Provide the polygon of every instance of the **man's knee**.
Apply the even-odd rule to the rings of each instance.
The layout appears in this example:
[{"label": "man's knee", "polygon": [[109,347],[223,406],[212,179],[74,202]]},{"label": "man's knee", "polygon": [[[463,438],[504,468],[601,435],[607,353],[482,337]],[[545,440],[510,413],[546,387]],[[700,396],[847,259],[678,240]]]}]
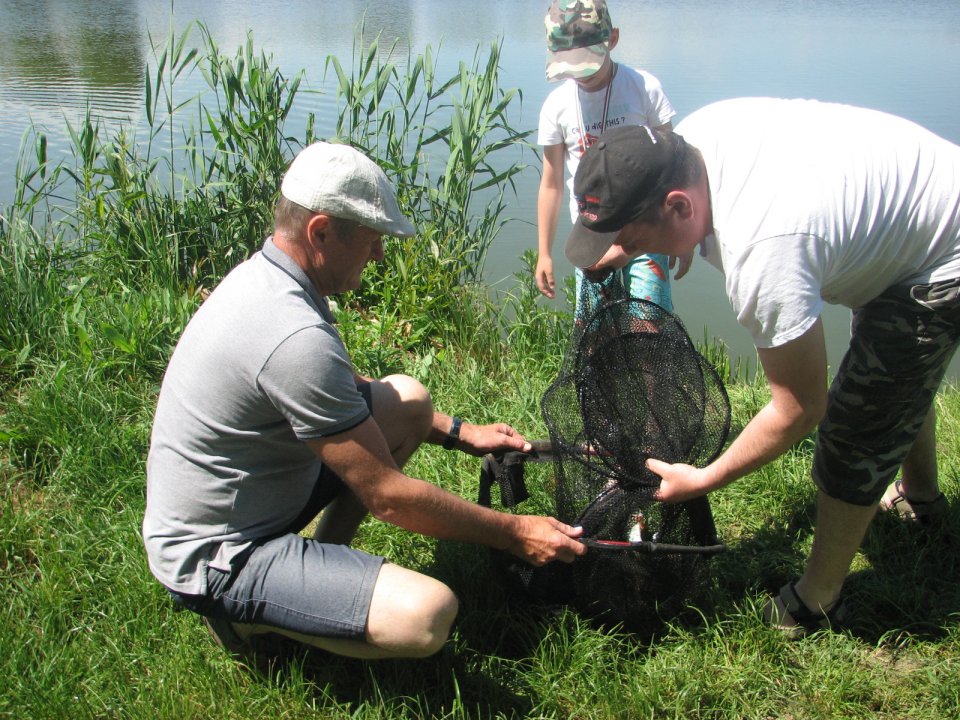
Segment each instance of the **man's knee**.
[{"label": "man's knee", "polygon": [[373,417],[386,435],[397,433],[414,436],[418,443],[423,441],[431,429],[433,418],[433,408],[432,399],[426,387],[413,377],[398,374],[387,376],[371,383],[372,393]]},{"label": "man's knee", "polygon": [[459,602],[454,593],[446,586],[439,583],[440,587],[437,592],[431,594],[429,598],[422,598],[420,607],[410,607],[411,611],[422,619],[422,623],[418,641],[413,644],[414,657],[427,657],[434,654],[440,650],[448,639],[455,619],[459,609]]},{"label": "man's knee", "polygon": [[448,586],[432,578],[391,564],[383,564],[371,602],[367,626],[368,640],[375,645],[407,657],[426,657],[439,651],[447,639],[459,608],[458,600]]},{"label": "man's knee", "polygon": [[431,416],[433,408],[431,397],[426,387],[419,381],[409,375],[395,374],[382,378],[379,383],[389,389],[399,403],[415,408],[428,409]]}]

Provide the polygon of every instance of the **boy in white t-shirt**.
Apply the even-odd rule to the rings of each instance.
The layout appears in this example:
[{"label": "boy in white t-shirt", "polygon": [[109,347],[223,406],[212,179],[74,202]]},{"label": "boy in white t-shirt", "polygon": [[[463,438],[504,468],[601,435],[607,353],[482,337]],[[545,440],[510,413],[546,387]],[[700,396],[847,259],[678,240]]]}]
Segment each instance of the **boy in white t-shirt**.
[{"label": "boy in white t-shirt", "polygon": [[[538,257],[535,278],[539,290],[548,298],[556,297],[552,250],[564,189],[564,164],[571,194],[569,205],[572,222],[577,218],[577,208],[572,196],[572,183],[581,155],[608,128],[630,125],[645,125],[669,131],[675,112],[654,75],[615,63],[609,54],[619,41],[619,29],[613,26],[604,0],[554,0],[545,18],[548,53],[545,75],[549,81],[564,81],[547,97],[540,112],[538,142],[543,148],[543,169],[538,196]],[[651,254],[638,257],[621,270],[623,283],[630,295],[653,301],[672,311],[667,255]],[[598,299],[591,283],[584,284],[581,271],[577,269],[577,318],[585,318],[596,305]]]}]

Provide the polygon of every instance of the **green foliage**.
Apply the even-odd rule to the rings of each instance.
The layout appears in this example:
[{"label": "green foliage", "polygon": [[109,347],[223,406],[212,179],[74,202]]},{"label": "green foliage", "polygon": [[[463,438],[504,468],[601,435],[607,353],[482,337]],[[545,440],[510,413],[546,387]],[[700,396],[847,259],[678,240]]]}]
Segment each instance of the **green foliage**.
[{"label": "green foliage", "polygon": [[327,61],[327,69],[335,75],[341,107],[334,136],[378,158],[398,189],[401,206],[418,228],[417,238],[387,242],[384,262],[366,272],[359,290],[344,301],[367,307],[381,305],[404,317],[418,317],[426,335],[435,336],[455,325],[469,305],[482,274],[485,255],[504,222],[505,193],[525,166],[518,164],[498,167],[497,152],[523,143],[531,131],[518,131],[511,126],[508,112],[519,92],[499,90],[500,46],[494,42],[485,60],[477,53],[470,64],[462,62],[458,72],[446,80],[438,79],[435,55],[430,48],[416,58],[408,57],[403,71],[382,51],[376,39],[364,47],[362,26],[355,42],[350,71],[333,55]]},{"label": "green foliage", "polygon": [[[439,578],[457,591],[462,607],[454,635],[439,655],[425,660],[364,663],[306,651],[265,678],[251,675],[212,644],[194,614],[176,613],[146,567],[139,530],[144,508],[144,464],[158,383],[170,351],[206,291],[259,244],[269,228],[277,179],[295,148],[314,139],[313,121],[296,137],[284,127],[301,78],[284,79],[249,40],[227,59],[203,29],[204,49],[192,49],[186,36],[168,38],[143,78],[149,136],[144,143],[122,131],[108,139],[90,114],[71,129],[72,160],[52,164],[43,134],[26,134],[17,166],[15,201],[0,216],[0,580],[6,592],[0,615],[0,717],[243,718],[247,717],[402,718],[934,718],[955,717],[960,703],[960,647],[956,517],[925,535],[878,517],[846,585],[854,618],[848,630],[790,644],[762,622],[762,599],[800,571],[812,536],[811,444],[805,441],[779,460],[713,496],[711,504],[729,551],[715,560],[714,581],[694,620],[669,627],[651,644],[615,631],[599,632],[567,610],[539,614],[512,603],[496,581],[486,548],[439,542],[370,520],[362,526],[358,546]],[[532,283],[533,253],[525,253],[515,289],[496,298],[478,283],[483,257],[501,223],[503,196],[518,168],[497,169],[495,151],[526,136],[506,121],[513,95],[497,89],[498,48],[440,81],[431,50],[398,69],[375,43],[356,48],[350,73],[330,57],[343,105],[335,135],[358,144],[383,162],[420,230],[418,239],[388,241],[387,259],[356,293],[339,299],[340,328],[360,371],[373,375],[408,372],[427,384],[437,406],[478,423],[509,421],[531,440],[544,437],[539,399],[557,372],[573,319],[544,305]],[[472,499],[477,495],[479,459],[429,446],[412,457],[407,472]],[[730,383],[735,432],[770,398],[762,378],[743,379],[717,343],[705,337],[702,348]],[[938,396],[943,489],[956,507],[960,427],[960,393],[949,387]],[[202,98],[177,99],[176,80],[198,70],[210,89]]]},{"label": "green foliage", "polygon": [[507,342],[516,355],[523,358],[542,358],[547,365],[544,369],[554,376],[559,371],[560,361],[567,348],[573,322],[571,312],[560,312],[541,305],[540,294],[535,284],[533,272],[536,264],[536,253],[532,250],[526,250],[520,258],[521,268],[514,276],[516,282],[514,291],[504,298],[504,310],[500,316],[503,320],[503,329]]}]

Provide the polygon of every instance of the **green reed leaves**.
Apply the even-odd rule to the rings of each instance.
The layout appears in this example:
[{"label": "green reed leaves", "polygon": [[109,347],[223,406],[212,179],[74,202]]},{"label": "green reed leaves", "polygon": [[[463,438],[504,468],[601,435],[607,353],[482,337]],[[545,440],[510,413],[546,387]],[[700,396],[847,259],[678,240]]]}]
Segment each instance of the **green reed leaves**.
[{"label": "green reed leaves", "polygon": [[[504,223],[505,196],[523,165],[500,163],[498,151],[524,144],[529,132],[512,128],[508,110],[520,95],[499,88],[500,46],[493,42],[485,59],[479,49],[471,63],[460,62],[456,72],[446,79],[439,78],[436,56],[430,47],[421,55],[397,58],[396,47],[384,50],[376,39],[364,46],[360,27],[349,69],[338,57],[328,57],[327,70],[334,78],[341,106],[335,130],[337,137],[377,157],[398,189],[402,207],[419,228],[416,240],[392,240],[387,244],[385,263],[366,272],[360,289],[346,300],[367,308],[383,306],[402,317],[418,317],[425,336],[434,338],[457,325],[464,312],[474,309],[468,291],[458,291],[462,286],[480,284],[485,256]],[[418,344],[418,334],[408,334],[410,347]]]},{"label": "green reed leaves", "polygon": [[[280,178],[296,151],[318,138],[316,117],[307,112],[302,127],[290,128],[305,73],[286,78],[250,36],[234,54],[224,53],[204,25],[192,26],[156,45],[143,77],[144,124],[109,129],[89,110],[76,121],[64,123],[71,156],[51,161],[44,133],[25,134],[16,170],[16,195],[0,217],[0,299],[9,310],[0,323],[0,370],[14,378],[42,364],[45,357],[72,357],[110,373],[161,373],[167,355],[197,303],[223,275],[258,248],[270,231]],[[351,59],[330,56],[324,64],[339,100],[337,117],[323,137],[352,144],[376,158],[394,182],[403,208],[419,228],[417,238],[388,241],[385,263],[366,272],[360,290],[341,298],[345,335],[356,337],[360,362],[377,368],[398,367],[408,352],[431,354],[452,341],[470,341],[475,349],[495,347],[501,326],[481,319],[492,312],[480,280],[486,252],[504,221],[505,194],[522,166],[498,161],[499,151],[524,142],[529,132],[512,128],[508,111],[519,96],[499,88],[500,47],[496,42],[444,78],[434,49],[398,58],[395,48],[383,48],[377,38],[365,42],[359,27]],[[484,343],[468,328],[476,321],[488,328]]]},{"label": "green reed leaves", "polygon": [[[202,47],[171,34],[144,73],[145,127],[109,131],[89,113],[71,126],[72,158],[52,161],[43,133],[24,135],[13,202],[0,212],[0,581],[7,591],[0,612],[0,717],[196,717],[465,718],[693,718],[954,717],[960,700],[957,568],[957,517],[922,537],[880,516],[858,556],[846,589],[854,611],[850,630],[789,644],[761,619],[762,598],[798,573],[810,546],[814,489],[809,477],[809,443],[715,495],[711,505],[729,551],[716,560],[715,580],[697,623],[669,628],[652,646],[614,631],[600,633],[567,611],[536,615],[508,602],[482,547],[435,541],[375,521],[363,524],[357,546],[442,579],[461,597],[461,613],[449,644],[432,659],[367,664],[308,652],[269,678],[252,677],[212,643],[194,614],[176,612],[146,567],[139,531],[144,505],[144,462],[157,386],[173,345],[207,289],[258,246],[269,229],[278,180],[294,151],[319,136],[354,143],[375,156],[395,182],[404,208],[418,223],[418,238],[387,241],[387,262],[366,274],[360,291],[338,299],[342,333],[361,372],[408,372],[426,382],[438,407],[479,423],[509,421],[530,439],[544,436],[538,400],[554,376],[569,334],[571,316],[545,308],[531,279],[532,253],[519,260],[516,289],[494,302],[478,281],[485,251],[503,222],[505,195],[520,169],[499,163],[499,149],[527,142],[508,114],[519,97],[498,87],[499,48],[496,44],[443,78],[434,49],[410,57],[358,39],[351,59],[329,58],[326,67],[339,95],[339,117],[324,129],[309,115],[303,128],[289,128],[303,77],[286,78],[250,40],[228,56],[201,30]],[[476,497],[479,459],[429,446],[410,459],[409,473],[467,497]],[[944,491],[956,507],[960,396],[950,388],[939,396]],[[763,382],[731,385],[737,427],[770,401]],[[707,354],[726,376],[739,374],[723,363],[723,348],[704,339]],[[180,84],[199,75],[204,86],[184,92]]]}]

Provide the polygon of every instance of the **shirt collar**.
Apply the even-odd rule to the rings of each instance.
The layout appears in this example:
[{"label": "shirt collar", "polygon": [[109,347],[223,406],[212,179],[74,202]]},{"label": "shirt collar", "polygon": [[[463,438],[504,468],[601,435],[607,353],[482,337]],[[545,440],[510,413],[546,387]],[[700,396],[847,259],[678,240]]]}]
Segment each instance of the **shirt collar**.
[{"label": "shirt collar", "polygon": [[290,276],[304,289],[317,306],[324,319],[331,324],[336,324],[335,319],[330,311],[328,299],[319,293],[302,268],[288,255],[276,246],[272,236],[268,236],[261,251],[264,258]]}]

